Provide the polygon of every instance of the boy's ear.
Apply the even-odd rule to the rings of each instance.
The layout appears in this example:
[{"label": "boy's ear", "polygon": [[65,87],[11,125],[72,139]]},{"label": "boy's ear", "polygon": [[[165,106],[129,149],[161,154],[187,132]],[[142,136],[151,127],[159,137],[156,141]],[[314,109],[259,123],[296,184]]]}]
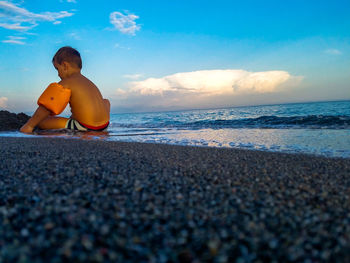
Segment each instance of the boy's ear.
[{"label": "boy's ear", "polygon": [[67,70],[69,67],[69,63],[65,61],[62,62],[63,68],[65,70]]}]

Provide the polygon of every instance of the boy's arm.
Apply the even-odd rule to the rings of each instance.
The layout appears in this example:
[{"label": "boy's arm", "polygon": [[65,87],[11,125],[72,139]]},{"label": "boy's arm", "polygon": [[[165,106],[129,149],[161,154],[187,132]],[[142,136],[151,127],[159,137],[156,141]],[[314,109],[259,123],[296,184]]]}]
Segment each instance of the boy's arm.
[{"label": "boy's arm", "polygon": [[20,132],[27,133],[32,133],[33,130],[39,123],[50,115],[50,111],[45,108],[46,107],[40,106],[39,106],[31,118],[20,128]]}]

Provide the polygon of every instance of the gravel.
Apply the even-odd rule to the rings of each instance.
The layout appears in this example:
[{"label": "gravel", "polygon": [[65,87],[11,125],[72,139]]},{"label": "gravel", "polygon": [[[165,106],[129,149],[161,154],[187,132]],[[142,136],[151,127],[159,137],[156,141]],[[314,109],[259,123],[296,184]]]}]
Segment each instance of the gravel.
[{"label": "gravel", "polygon": [[133,143],[44,138],[10,138],[0,137],[0,262],[324,262],[350,262],[350,159],[333,158],[229,149]]}]

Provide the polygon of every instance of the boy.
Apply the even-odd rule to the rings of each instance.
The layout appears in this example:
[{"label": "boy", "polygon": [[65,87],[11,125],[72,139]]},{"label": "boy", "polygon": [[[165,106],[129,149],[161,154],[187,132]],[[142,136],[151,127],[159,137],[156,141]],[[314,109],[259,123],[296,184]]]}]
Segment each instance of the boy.
[{"label": "boy", "polygon": [[[96,131],[100,131],[105,129],[109,126],[110,104],[109,100],[103,98],[98,88],[88,79],[81,74],[82,63],[80,55],[78,51],[70,47],[61,47],[53,57],[52,62],[57,71],[61,80],[58,84],[54,83],[49,86],[40,97],[38,101],[39,106],[32,117],[21,127],[20,131],[26,133],[31,133],[36,126],[42,129],[57,129],[66,128],[74,130],[85,131],[91,130]],[[63,111],[69,101],[72,114],[70,118],[58,117],[51,116],[56,115]],[[56,110],[57,106],[60,109]]]}]

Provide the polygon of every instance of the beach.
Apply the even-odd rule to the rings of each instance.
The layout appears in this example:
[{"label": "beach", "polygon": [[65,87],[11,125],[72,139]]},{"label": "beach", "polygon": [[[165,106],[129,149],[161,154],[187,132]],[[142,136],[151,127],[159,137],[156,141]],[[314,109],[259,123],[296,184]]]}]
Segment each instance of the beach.
[{"label": "beach", "polygon": [[159,144],[51,138],[12,138],[0,137],[0,262],[242,262],[350,262],[350,158],[330,158],[301,154],[290,154],[236,149],[182,146]]}]

